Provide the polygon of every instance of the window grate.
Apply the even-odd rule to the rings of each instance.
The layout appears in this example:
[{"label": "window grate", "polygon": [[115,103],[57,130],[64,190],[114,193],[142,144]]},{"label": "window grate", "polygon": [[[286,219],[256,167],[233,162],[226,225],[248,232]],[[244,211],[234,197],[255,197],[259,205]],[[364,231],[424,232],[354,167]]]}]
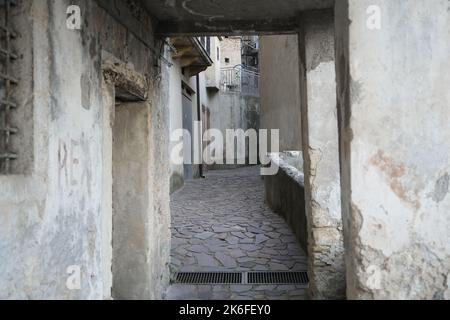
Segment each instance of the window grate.
[{"label": "window grate", "polygon": [[235,273],[220,272],[204,273],[200,272],[178,273],[176,274],[174,283],[178,284],[195,285],[224,285],[228,284],[249,285],[302,285],[307,286],[309,282],[308,274],[305,270],[304,272],[249,272]]},{"label": "window grate", "polygon": [[1,85],[0,96],[1,94],[0,103],[0,173],[7,174],[11,172],[11,161],[17,159],[17,155],[11,150],[11,135],[18,133],[18,129],[10,124],[11,118],[10,110],[18,107],[15,102],[11,100],[13,86],[18,84],[18,80],[11,73],[11,62],[19,57],[13,52],[12,47],[11,40],[16,38],[16,34],[11,28],[10,13],[11,15],[11,8],[16,5],[16,1],[10,0],[4,0],[0,2],[0,8],[2,9],[3,23],[0,27],[1,38],[0,49],[1,62],[0,81]]}]

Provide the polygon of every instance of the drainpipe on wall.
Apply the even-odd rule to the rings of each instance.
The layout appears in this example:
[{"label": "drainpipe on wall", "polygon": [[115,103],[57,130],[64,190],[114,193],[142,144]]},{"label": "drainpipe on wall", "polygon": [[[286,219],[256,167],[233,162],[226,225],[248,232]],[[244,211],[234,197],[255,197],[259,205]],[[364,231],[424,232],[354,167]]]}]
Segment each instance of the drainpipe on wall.
[{"label": "drainpipe on wall", "polygon": [[[197,119],[199,123],[202,123],[202,114],[201,101],[200,82],[200,76],[198,73],[196,77],[197,95]],[[199,164],[199,172],[200,178],[206,178],[204,175],[203,168],[203,164]],[[200,146],[200,152],[203,152],[202,148],[203,144],[202,139],[201,137]],[[201,127],[200,137],[204,136],[203,135],[203,129]],[[200,159],[202,159],[202,156],[200,156]]]}]

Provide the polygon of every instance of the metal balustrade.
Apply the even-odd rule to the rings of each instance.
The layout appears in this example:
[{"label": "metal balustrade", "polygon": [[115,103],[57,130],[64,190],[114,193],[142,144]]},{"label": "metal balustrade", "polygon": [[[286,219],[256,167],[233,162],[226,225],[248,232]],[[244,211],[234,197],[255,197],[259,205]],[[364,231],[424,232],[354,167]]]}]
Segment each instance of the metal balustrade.
[{"label": "metal balustrade", "polygon": [[241,66],[237,66],[232,68],[223,68],[221,71],[221,90],[227,92],[238,92],[245,96],[249,96],[260,97],[260,75],[256,72],[248,69]]}]

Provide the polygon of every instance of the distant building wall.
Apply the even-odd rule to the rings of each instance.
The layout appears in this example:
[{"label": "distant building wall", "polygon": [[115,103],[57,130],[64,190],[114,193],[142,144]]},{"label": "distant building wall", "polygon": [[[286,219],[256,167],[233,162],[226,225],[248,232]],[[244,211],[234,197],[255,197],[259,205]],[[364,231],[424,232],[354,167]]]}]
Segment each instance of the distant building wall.
[{"label": "distant building wall", "polygon": [[211,37],[210,40],[210,53],[209,51],[210,56],[213,61],[213,65],[207,69],[206,74],[206,87],[215,90],[219,90],[220,86],[221,65],[221,42],[218,37]]},{"label": "distant building wall", "polygon": [[[259,98],[247,96],[243,96],[240,92],[226,92],[220,91],[220,94],[209,95],[211,118],[211,128],[218,129],[222,132],[225,140],[227,130],[243,129],[245,132],[249,129],[259,129],[259,123],[260,105]],[[230,165],[232,166],[218,164],[211,166],[211,169],[233,168],[237,166]],[[223,163],[226,163],[226,159],[225,155],[226,149],[224,149]]]},{"label": "distant building wall", "polygon": [[261,91],[261,129],[280,129],[280,151],[287,151],[293,150],[302,151],[302,146],[299,77],[298,46],[298,42],[297,35],[281,36],[265,36],[260,38],[260,59],[261,77],[260,81]]},{"label": "distant building wall", "polygon": [[234,67],[242,64],[241,37],[229,37],[224,39],[221,43],[221,67],[223,68]]},{"label": "distant building wall", "polygon": [[[224,138],[224,152],[222,160],[224,164],[216,164],[210,167],[211,169],[236,168],[238,160],[236,154],[234,158],[235,165],[226,165],[226,134],[227,130],[234,130],[241,129],[245,131],[249,129],[254,129],[258,130],[260,126],[260,102],[258,92],[254,93],[249,89],[258,87],[259,82],[255,83],[255,79],[258,80],[258,75],[254,72],[251,73],[251,78],[246,72],[243,79],[243,73],[248,71],[241,71],[242,63],[242,41],[241,37],[225,37],[220,43],[220,62],[221,68],[220,83],[220,91],[208,90],[206,104],[210,112],[210,120],[211,128],[220,130]],[[231,88],[230,84],[236,85]],[[247,92],[242,92],[245,88]]]},{"label": "distant building wall", "polygon": [[[190,96],[192,103],[192,117],[193,125],[201,119],[202,125],[198,130],[202,133],[207,119],[203,119],[202,110],[210,110],[214,107],[215,99],[219,96],[220,78],[220,47],[221,41],[216,37],[211,37],[207,46],[207,50],[213,63],[206,71],[199,73],[199,83],[197,86],[197,76],[190,77],[183,73],[179,59],[171,59],[172,64],[170,75],[170,95],[169,99],[170,119],[170,126],[171,134],[178,129],[183,129],[182,84],[189,87],[192,92]],[[171,193],[182,187],[186,178],[184,175],[184,165],[171,163]],[[198,146],[202,146],[203,142],[200,140],[204,137],[195,136],[193,131],[191,138],[192,148],[194,153],[192,156],[197,159],[201,159],[202,148],[194,149],[194,143],[198,141]],[[200,178],[200,166],[196,163],[192,165],[193,178]],[[172,141],[170,145],[171,152],[181,142],[177,141]],[[184,141],[183,151],[189,142]],[[201,114],[199,116],[199,109]]]}]

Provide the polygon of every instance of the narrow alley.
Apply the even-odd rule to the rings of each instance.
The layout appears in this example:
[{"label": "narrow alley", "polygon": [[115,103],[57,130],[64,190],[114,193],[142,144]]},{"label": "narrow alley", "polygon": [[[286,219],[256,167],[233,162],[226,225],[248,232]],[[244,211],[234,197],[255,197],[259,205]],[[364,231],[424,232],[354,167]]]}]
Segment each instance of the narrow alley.
[{"label": "narrow alley", "polygon": [[[171,204],[172,210],[172,251],[171,260],[173,272],[258,272],[263,271],[279,272],[290,271],[295,272],[307,270],[307,258],[285,221],[266,206],[264,202],[264,186],[258,166],[238,169],[208,172],[206,179],[187,181],[185,187],[173,195]],[[306,286],[296,285],[187,285],[173,284],[168,291],[167,298],[179,300],[186,299],[239,299],[287,299],[292,300],[307,299]]]}]

